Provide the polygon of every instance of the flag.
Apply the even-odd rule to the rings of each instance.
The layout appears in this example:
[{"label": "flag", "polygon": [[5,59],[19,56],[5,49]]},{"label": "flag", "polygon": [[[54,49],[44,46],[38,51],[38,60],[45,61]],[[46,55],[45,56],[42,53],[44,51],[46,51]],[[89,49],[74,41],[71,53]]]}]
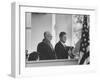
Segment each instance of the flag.
[{"label": "flag", "polygon": [[88,59],[89,56],[89,51],[87,51],[87,47],[88,49],[90,39],[89,38],[89,27],[90,29],[89,24],[89,15],[84,15],[83,18],[83,25],[81,39],[80,48],[80,52],[84,53],[83,54],[81,61],[80,59],[80,64],[83,64],[87,57]]}]

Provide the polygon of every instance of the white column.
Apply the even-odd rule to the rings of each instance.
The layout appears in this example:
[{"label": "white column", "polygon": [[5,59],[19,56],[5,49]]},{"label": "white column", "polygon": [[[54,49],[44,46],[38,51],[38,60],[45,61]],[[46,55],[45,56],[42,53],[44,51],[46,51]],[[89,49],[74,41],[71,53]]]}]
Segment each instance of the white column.
[{"label": "white column", "polygon": [[26,13],[25,18],[25,26],[26,30],[25,28],[26,32],[25,35],[26,33],[25,40],[25,47],[27,51],[28,49],[28,53],[31,53],[31,13]]},{"label": "white column", "polygon": [[73,26],[74,28],[74,23],[73,18],[74,20],[74,15],[72,13],[71,18],[71,22],[72,26],[71,31],[71,41],[70,46],[76,47],[75,46],[73,40],[74,40],[73,35],[74,35],[74,31]]},{"label": "white column", "polygon": [[56,19],[56,14],[52,14],[52,37],[53,35],[52,39],[51,44],[52,42],[53,47],[55,47],[55,43],[56,39],[55,31]]}]

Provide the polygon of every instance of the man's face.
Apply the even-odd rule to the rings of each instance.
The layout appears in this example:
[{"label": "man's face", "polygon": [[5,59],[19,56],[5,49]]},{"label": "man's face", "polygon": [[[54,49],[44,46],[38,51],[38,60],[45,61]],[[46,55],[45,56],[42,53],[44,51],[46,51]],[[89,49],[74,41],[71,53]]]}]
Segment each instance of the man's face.
[{"label": "man's face", "polygon": [[46,39],[50,41],[52,40],[52,36],[51,33],[47,33],[46,35]]},{"label": "man's face", "polygon": [[65,43],[67,38],[67,37],[68,36],[64,35],[59,39],[64,43]]}]

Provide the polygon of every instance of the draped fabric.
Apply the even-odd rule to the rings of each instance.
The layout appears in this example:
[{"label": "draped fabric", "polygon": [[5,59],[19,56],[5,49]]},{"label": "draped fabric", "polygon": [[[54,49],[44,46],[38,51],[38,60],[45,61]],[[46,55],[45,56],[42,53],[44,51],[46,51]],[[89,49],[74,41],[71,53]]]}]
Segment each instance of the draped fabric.
[{"label": "draped fabric", "polygon": [[84,15],[83,25],[81,38],[80,51],[81,52],[83,53],[82,59],[80,60],[80,64],[83,64],[86,59],[88,58],[90,53],[89,54],[89,50],[87,50],[89,46],[89,39],[90,41],[89,36],[89,16],[88,15]]}]

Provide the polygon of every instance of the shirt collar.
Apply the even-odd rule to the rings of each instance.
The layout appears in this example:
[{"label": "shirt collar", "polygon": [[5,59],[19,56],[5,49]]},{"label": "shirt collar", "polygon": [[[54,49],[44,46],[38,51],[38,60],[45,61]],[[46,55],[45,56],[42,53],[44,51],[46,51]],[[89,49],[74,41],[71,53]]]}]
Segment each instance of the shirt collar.
[{"label": "shirt collar", "polygon": [[66,47],[66,44],[61,41],[60,41],[63,46]]}]

